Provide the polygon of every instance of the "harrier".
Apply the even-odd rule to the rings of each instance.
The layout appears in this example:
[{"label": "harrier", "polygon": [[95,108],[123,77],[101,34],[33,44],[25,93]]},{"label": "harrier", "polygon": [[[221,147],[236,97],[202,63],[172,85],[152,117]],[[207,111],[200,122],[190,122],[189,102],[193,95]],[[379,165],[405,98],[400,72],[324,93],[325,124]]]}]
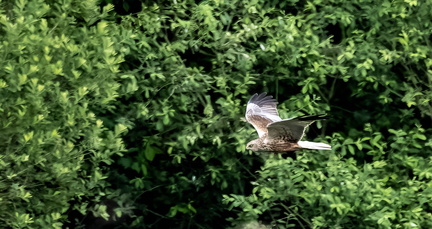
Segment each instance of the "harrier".
[{"label": "harrier", "polygon": [[331,150],[331,146],[324,143],[318,143],[306,141],[300,141],[304,134],[306,128],[316,120],[325,119],[324,115],[302,116],[296,118],[283,120],[279,117],[278,112],[276,107],[278,103],[272,96],[266,96],[268,93],[262,93],[260,94],[254,94],[250,99],[247,105],[246,114],[246,120],[253,125],[257,132],[258,132],[259,138],[251,141],[248,143],[246,148],[253,151],[266,151],[270,152],[293,151],[301,149]]}]

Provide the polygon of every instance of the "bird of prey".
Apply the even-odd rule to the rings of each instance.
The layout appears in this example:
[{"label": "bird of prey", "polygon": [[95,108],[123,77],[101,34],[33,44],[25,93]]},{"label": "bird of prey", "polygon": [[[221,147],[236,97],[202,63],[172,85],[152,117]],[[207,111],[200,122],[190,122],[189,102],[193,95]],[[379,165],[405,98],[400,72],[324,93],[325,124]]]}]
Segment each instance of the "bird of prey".
[{"label": "bird of prey", "polygon": [[248,143],[246,148],[253,151],[258,151],[277,152],[292,151],[303,149],[332,150],[329,144],[304,141],[300,141],[304,134],[305,128],[311,124],[316,120],[325,119],[324,115],[302,116],[295,118],[282,120],[278,115],[277,106],[277,101],[271,96],[267,96],[267,93],[263,93],[259,94],[254,94],[250,99],[247,105],[246,112],[246,120],[253,125],[257,132],[258,132],[259,138],[251,141]]}]

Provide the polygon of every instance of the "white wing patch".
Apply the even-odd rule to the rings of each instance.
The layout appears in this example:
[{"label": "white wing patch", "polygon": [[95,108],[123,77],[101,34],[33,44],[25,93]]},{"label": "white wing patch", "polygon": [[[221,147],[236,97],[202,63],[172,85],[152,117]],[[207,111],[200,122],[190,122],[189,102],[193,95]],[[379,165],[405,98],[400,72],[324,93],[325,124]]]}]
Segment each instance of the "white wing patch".
[{"label": "white wing patch", "polygon": [[279,117],[276,105],[277,107],[277,101],[271,96],[266,96],[266,93],[262,93],[260,94],[254,94],[249,101],[246,110],[246,120],[253,125],[258,133],[259,137],[261,137],[267,134],[267,126],[271,123],[283,120]]}]

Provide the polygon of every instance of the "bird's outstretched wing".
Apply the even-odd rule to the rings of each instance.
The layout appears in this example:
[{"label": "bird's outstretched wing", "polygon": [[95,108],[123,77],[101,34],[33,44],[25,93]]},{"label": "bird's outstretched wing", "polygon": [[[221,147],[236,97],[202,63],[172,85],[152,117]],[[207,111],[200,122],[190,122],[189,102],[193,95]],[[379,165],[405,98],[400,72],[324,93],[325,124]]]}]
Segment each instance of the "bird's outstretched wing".
[{"label": "bird's outstretched wing", "polygon": [[325,115],[316,115],[312,116],[301,116],[296,118],[283,120],[276,122],[270,123],[267,128],[268,130],[268,141],[275,140],[281,140],[291,142],[297,142],[303,137],[306,127],[313,123],[315,120],[325,119]]},{"label": "bird's outstretched wing", "polygon": [[283,120],[279,117],[278,112],[276,107],[278,103],[272,96],[267,96],[266,97],[267,93],[263,93],[259,94],[255,93],[250,99],[247,105],[246,114],[246,120],[254,126],[258,133],[259,137],[261,137],[267,133],[267,126],[271,123]]}]

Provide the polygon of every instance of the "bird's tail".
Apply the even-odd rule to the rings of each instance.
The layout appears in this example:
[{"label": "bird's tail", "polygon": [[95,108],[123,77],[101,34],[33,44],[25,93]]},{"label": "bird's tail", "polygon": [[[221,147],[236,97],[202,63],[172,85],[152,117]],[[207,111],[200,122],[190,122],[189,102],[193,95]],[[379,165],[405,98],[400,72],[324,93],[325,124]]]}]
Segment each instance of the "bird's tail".
[{"label": "bird's tail", "polygon": [[298,144],[301,148],[311,149],[324,150],[331,150],[331,146],[327,144],[323,143],[319,143],[306,141],[299,141]]}]

